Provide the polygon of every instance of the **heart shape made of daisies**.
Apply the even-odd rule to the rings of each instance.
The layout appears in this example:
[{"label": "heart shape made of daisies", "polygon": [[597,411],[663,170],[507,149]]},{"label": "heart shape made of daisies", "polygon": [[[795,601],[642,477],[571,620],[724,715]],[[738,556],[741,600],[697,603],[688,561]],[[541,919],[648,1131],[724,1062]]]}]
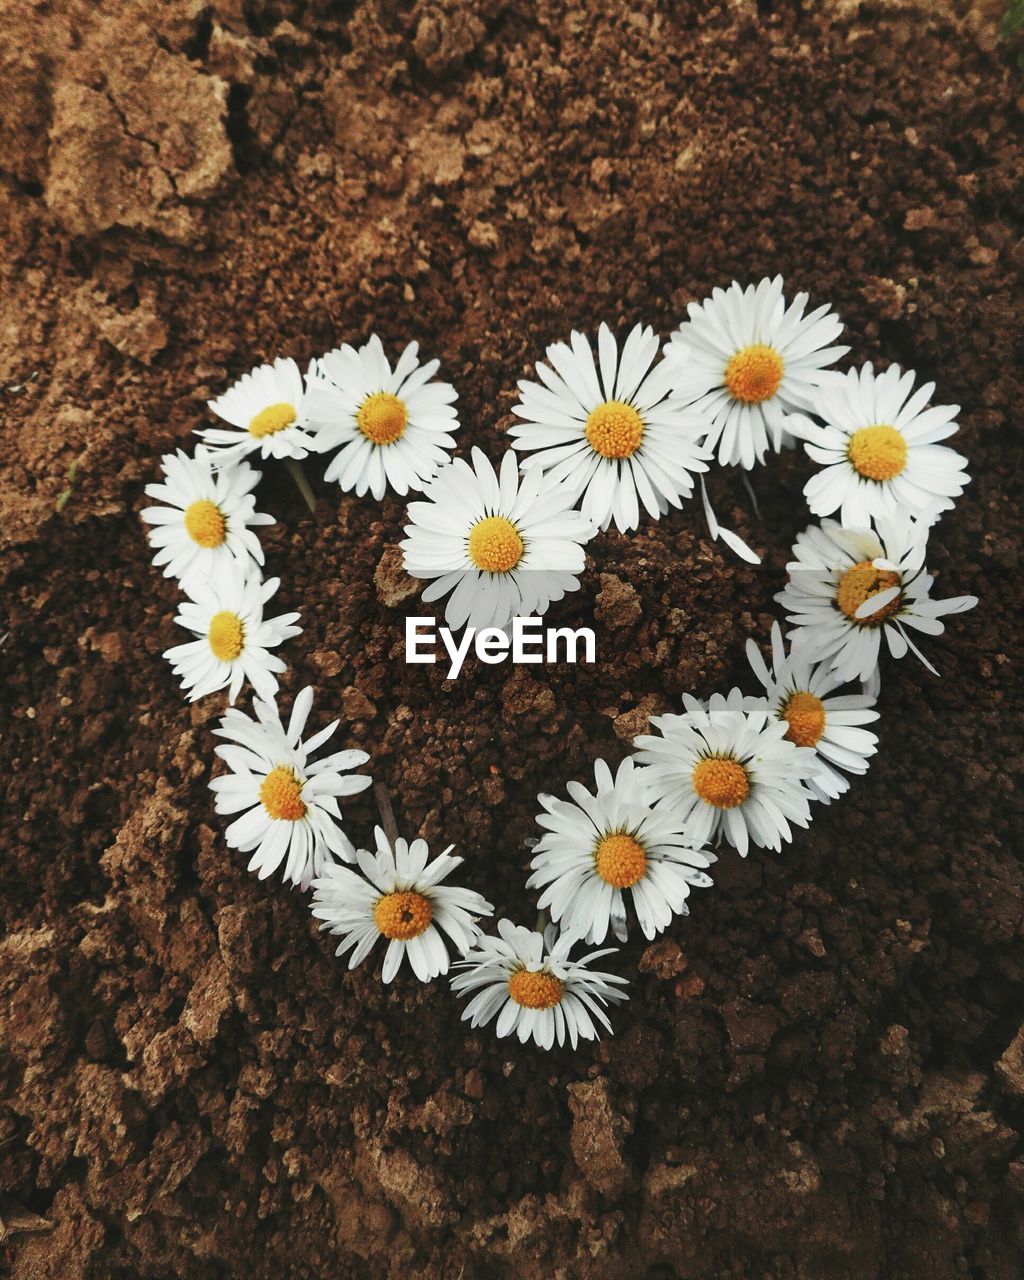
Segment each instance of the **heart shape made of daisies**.
[{"label": "heart shape made of daisies", "polygon": [[[931,404],[935,387],[894,365],[877,374],[871,364],[839,374],[841,323],[827,304],[807,313],[804,293],[787,302],[780,278],[714,290],[662,344],[650,327],[636,325],[621,345],[603,323],[593,345],[581,332],[549,346],[534,381],[520,381],[510,447],[496,469],[479,448],[452,460],[459,430],[455,391],[411,342],[392,365],[376,335],[359,348],[345,344],[300,368],[289,358],[256,367],[208,405],[223,425],[198,430],[202,444],[163,457],[164,480],[145,489],[155,504],[141,511],[158,564],[186,596],[175,619],[192,637],[165,653],[191,702],[226,689],[233,705],[247,682],[254,692],[252,715],[231,705],[215,731],[226,770],[210,782],[229,846],[249,855],[249,870],[312,891],[311,910],[353,968],[385,941],[381,980],[391,982],[405,961],[423,983],[449,973],[465,1019],[546,1049],[610,1032],[609,1007],[626,1000],[625,979],[598,965],[626,939],[631,918],[649,940],[687,913],[691,889],[709,887],[719,848],[779,850],[820,804],[839,799],[875,753],[880,660],[913,652],[934,672],[910,634],[939,635],[944,615],[974,607],[975,597],[933,600],[925,559],[930,530],[967,484],[966,459],[941,442],[956,432],[958,407]],[[569,780],[563,796],[542,794],[527,890],[536,891],[541,917],[534,930],[502,918],[491,935],[481,925],[495,910],[480,893],[450,882],[463,859],[399,836],[383,789],[373,849],[357,847],[344,828],[340,801],[371,786],[366,751],[323,751],[339,722],[306,735],[315,691],[302,689],[284,720],[277,705],[280,645],[301,632],[298,612],[267,616],[280,580],[263,576],[264,557],[256,530],[274,520],[255,509],[253,456],[286,464],[308,497],[301,460],[328,453],[325,479],[357,497],[413,494],[401,549],[407,574],[424,582],[423,604],[443,601],[448,630],[501,644],[516,619],[537,617],[579,586],[588,541],[611,525],[627,535],[700,493],[709,532],[747,561],[758,557],[714,516],[703,478],[715,461],[750,471],[774,451],[800,445],[820,468],[804,489],[814,523],[797,537],[780,603],[790,631],[773,624],[768,660],[751,639],[746,643],[755,691],[684,697],[680,713],[656,716],[618,766],[595,760],[593,788]]]}]

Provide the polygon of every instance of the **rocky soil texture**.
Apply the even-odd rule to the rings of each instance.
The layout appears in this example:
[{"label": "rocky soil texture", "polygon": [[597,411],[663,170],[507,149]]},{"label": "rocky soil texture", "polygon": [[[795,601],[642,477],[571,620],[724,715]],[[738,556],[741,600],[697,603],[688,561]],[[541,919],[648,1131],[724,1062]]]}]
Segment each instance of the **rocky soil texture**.
[{"label": "rocky soil texture", "polygon": [[[0,929],[0,1271],[21,1280],[544,1277],[818,1280],[1018,1280],[1024,1240],[1024,981],[1019,682],[1021,133],[1024,75],[997,36],[999,6],[900,0],[615,0],[588,6],[514,0],[329,3],[324,0],[0,0],[1,230],[0,481],[5,824]],[[467,1031],[444,984],[382,986],[371,965],[347,975],[296,893],[254,881],[222,840],[207,788],[218,698],[188,709],[159,654],[175,640],[176,591],[152,569],[138,513],[161,456],[208,419],[203,402],[263,357],[310,355],[377,330],[391,350],[415,336],[460,389],[464,441],[501,453],[516,385],[550,341],[606,319],[621,331],[642,318],[666,334],[711,286],[777,272],[845,317],[853,359],[896,360],[938,381],[942,400],[964,405],[960,438],[976,479],[932,539],[940,592],[982,598],[933,648],[941,682],[908,659],[884,678],[880,752],[868,776],[779,856],[724,857],[691,916],[651,946],[633,939],[620,958],[633,992],[608,1042],[550,1056]],[[593,543],[584,588],[551,616],[597,627],[599,664],[574,668],[479,667],[449,685],[438,668],[402,664],[402,625],[417,596],[397,564],[403,503],[345,498],[321,484],[315,522],[285,475],[268,475],[259,502],[281,521],[264,538],[282,609],[301,608],[305,633],[287,647],[286,698],[308,682],[391,789],[402,825],[467,856],[467,878],[512,916],[533,923],[524,877],[538,794],[622,755],[651,714],[745,678],[744,639],[767,637],[792,537],[808,521],[800,494],[809,464],[792,454],[756,474],[759,517],[735,474],[711,480],[720,515],[766,555],[756,570],[709,543],[698,507]],[[351,828],[365,841],[373,816],[369,793],[351,806]]]}]

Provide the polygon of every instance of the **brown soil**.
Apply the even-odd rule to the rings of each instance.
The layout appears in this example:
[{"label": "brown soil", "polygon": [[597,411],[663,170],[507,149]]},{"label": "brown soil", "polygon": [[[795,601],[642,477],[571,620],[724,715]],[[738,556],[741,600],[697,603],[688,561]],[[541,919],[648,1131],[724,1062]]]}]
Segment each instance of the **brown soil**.
[{"label": "brown soil", "polygon": [[[633,0],[571,9],[550,0],[387,0],[339,7],[322,0],[2,0],[0,207],[5,301],[0,337],[6,784],[4,887],[0,908],[0,1267],[21,1280],[141,1277],[763,1277],[1010,1280],[1021,1276],[1024,1104],[1020,728],[1011,691],[1022,660],[1018,585],[1021,382],[1017,370],[1021,71],[996,38],[999,5]],[[908,660],[885,677],[881,751],[869,775],[779,856],[725,857],[690,918],[653,946],[631,941],[621,959],[633,993],[604,1044],[547,1055],[466,1031],[447,988],[343,971],[297,893],[255,882],[220,837],[207,788],[218,698],[188,710],[160,654],[174,639],[175,589],[152,569],[137,513],[160,456],[207,419],[202,402],[262,357],[311,354],[376,330],[391,347],[417,336],[460,389],[465,440],[499,453],[517,378],[569,328],[650,321],[665,334],[711,285],[778,272],[845,316],[854,359],[897,360],[937,379],[943,399],[959,402],[974,482],[932,540],[942,594],[977,593],[983,602],[933,645],[941,682]],[[592,545],[592,571],[556,618],[597,621],[600,663],[592,669],[473,667],[455,684],[401,661],[402,618],[413,603],[394,561],[403,504],[345,498],[319,484],[321,523],[313,522],[286,476],[268,476],[260,501],[281,519],[264,540],[285,608],[301,608],[306,632],[288,647],[287,696],[309,681],[390,787],[406,831],[455,842],[474,883],[514,918],[533,920],[523,882],[538,793],[623,754],[652,711],[744,678],[744,637],[766,638],[789,544],[803,523],[804,462],[791,455],[758,474],[760,521],[733,474],[713,480],[721,514],[767,554],[758,571],[709,546],[697,508]],[[365,837],[373,816],[368,795],[351,806],[352,831]]]}]

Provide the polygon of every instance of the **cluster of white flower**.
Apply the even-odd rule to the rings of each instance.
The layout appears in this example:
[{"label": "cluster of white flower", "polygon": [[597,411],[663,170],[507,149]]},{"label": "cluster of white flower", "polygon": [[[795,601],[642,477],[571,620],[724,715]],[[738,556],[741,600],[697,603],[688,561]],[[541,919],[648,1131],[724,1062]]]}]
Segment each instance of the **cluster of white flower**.
[{"label": "cluster of white flower", "polygon": [[[805,316],[806,294],[787,303],[778,277],[744,289],[736,283],[695,305],[660,353],[654,330],[637,325],[621,347],[602,323],[595,350],[580,332],[550,346],[533,382],[521,381],[512,444],[496,470],[479,449],[455,461],[456,393],[410,343],[392,368],[377,336],[358,349],[345,345],[312,362],[305,377],[290,358],[255,368],[209,406],[229,426],[200,430],[205,445],[163,458],[164,483],[146,487],[154,559],[188,596],[175,620],[196,638],[166,651],[191,700],[225,689],[232,704],[247,680],[254,691],[254,718],[230,706],[216,731],[227,772],[211,780],[218,813],[236,815],[224,834],[262,880],[274,873],[312,895],[312,911],[355,967],[385,938],[382,978],[390,983],[405,958],[424,983],[449,972],[455,993],[472,994],[463,1018],[548,1048],[610,1031],[606,1007],[626,999],[622,978],[589,967],[613,948],[570,958],[575,945],[627,939],[628,908],[648,940],[687,912],[690,889],[711,886],[712,846],[780,848],[811,817],[811,804],[839,798],[873,755],[881,636],[896,659],[915,647],[906,629],[939,635],[942,615],[973,607],[973,596],[932,601],[925,557],[929,529],[967,483],[964,458],[938,443],[956,431],[957,406],[928,407],[935,388],[898,369],[833,372],[842,324],[826,305]],[[537,615],[578,585],[588,539],[612,524],[625,533],[682,505],[699,478],[709,530],[749,561],[758,559],[736,535],[719,527],[702,478],[713,458],[748,469],[798,440],[821,469],[804,489],[812,514],[828,518],[798,536],[786,587],[776,598],[788,611],[789,648],[775,623],[769,665],[752,640],[746,648],[759,693],[684,697],[682,714],[658,716],[615,772],[601,759],[594,764],[595,791],[570,781],[567,800],[543,794],[528,888],[538,889],[542,923],[533,931],[499,919],[496,936],[485,936],[479,922],[495,910],[479,893],[445,883],[463,860],[376,828],[376,852],[356,848],[342,828],[339,799],[369,787],[366,752],[345,749],[313,760],[339,722],[303,738],[314,691],[299,692],[285,728],[277,707],[278,646],[300,632],[297,613],[263,617],[280,582],[262,577],[263,554],[255,529],[274,521],[255,510],[253,455],[296,462],[313,453],[334,453],[324,475],[355,494],[424,493],[409,504],[403,562],[411,575],[428,581],[423,600],[446,599],[447,625],[504,627],[513,617]]]}]

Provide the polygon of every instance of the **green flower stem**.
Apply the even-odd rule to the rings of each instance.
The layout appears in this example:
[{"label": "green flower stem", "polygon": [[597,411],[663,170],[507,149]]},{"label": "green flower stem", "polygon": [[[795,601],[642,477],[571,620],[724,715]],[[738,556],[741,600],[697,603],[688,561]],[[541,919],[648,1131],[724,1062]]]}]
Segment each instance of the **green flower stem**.
[{"label": "green flower stem", "polygon": [[285,465],[301,494],[311,514],[316,518],[316,499],[300,462],[293,458],[285,458]]},{"label": "green flower stem", "polygon": [[374,794],[380,814],[382,827],[393,851],[398,837],[398,829],[388,790],[382,782],[376,781],[373,785]]}]

